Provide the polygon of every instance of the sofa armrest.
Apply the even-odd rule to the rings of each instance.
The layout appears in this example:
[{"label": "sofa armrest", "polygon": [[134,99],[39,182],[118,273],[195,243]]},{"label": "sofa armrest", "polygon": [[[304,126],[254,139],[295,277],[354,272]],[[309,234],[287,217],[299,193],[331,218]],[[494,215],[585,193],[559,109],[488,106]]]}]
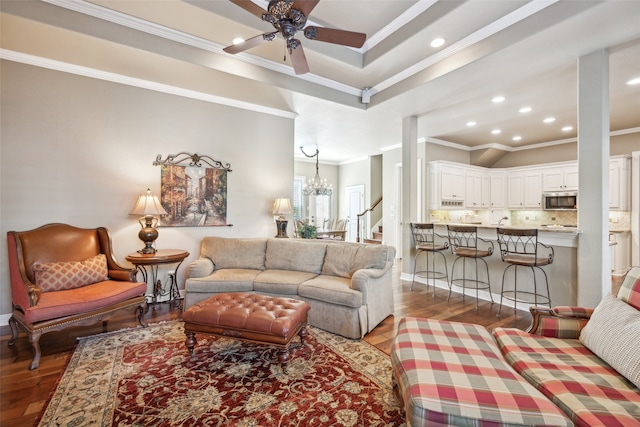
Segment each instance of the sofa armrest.
[{"label": "sofa armrest", "polygon": [[204,277],[208,276],[213,273],[215,267],[213,261],[207,258],[200,258],[189,263],[187,267],[187,277],[192,278]]},{"label": "sofa armrest", "polygon": [[533,318],[532,323],[527,332],[531,334],[549,337],[568,339],[575,339],[579,338],[581,330],[585,326],[589,319],[593,309],[588,308],[564,306],[559,306],[551,309],[533,307],[529,308]]},{"label": "sofa armrest", "polygon": [[381,321],[394,312],[394,300],[391,273],[393,262],[387,262],[384,268],[380,269],[361,269],[356,271],[351,278],[351,288],[362,293],[363,306],[366,306],[368,324],[366,330],[361,331],[363,336],[375,328]]},{"label": "sofa armrest", "polygon": [[108,276],[111,280],[122,281],[137,282],[137,270],[132,268],[133,269],[125,269],[109,270]]}]

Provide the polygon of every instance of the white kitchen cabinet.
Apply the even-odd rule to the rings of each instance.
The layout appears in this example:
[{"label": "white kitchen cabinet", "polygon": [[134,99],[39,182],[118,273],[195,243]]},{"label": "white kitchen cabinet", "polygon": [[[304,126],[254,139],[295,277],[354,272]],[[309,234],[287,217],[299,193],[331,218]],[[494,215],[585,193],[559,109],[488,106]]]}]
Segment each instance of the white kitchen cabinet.
[{"label": "white kitchen cabinet", "polygon": [[612,258],[611,262],[612,274],[617,275],[624,275],[631,265],[631,246],[630,248],[631,237],[630,232],[627,231],[623,232],[614,232],[610,233],[610,242],[615,244],[612,247]]},{"label": "white kitchen cabinet", "polygon": [[428,187],[428,209],[432,210],[437,209],[465,209],[466,176],[464,166],[457,166],[439,162],[430,162],[428,165],[428,174],[429,178]]},{"label": "white kitchen cabinet", "polygon": [[490,205],[491,209],[503,209],[507,206],[506,199],[506,172],[502,171],[498,172],[490,172],[489,176],[490,182]]},{"label": "white kitchen cabinet", "polygon": [[624,211],[629,210],[630,188],[629,159],[621,157],[622,158],[613,158],[610,160],[609,179],[609,208],[612,210],[619,210]]},{"label": "white kitchen cabinet", "polygon": [[471,209],[489,209],[490,203],[490,186],[489,175],[487,172],[474,170],[466,170],[466,177],[465,206]]},{"label": "white kitchen cabinet", "polygon": [[507,177],[507,204],[508,208],[515,209],[520,209],[524,208],[524,196],[523,192],[524,186],[524,174],[521,172],[510,172]]},{"label": "white kitchen cabinet", "polygon": [[464,201],[465,197],[466,177],[465,169],[460,167],[455,167],[446,165],[442,165],[440,173],[441,177],[441,195],[443,200]]},{"label": "white kitchen cabinet", "polygon": [[545,192],[555,192],[578,191],[578,167],[576,163],[575,165],[570,165],[547,168],[542,171],[542,190]]},{"label": "white kitchen cabinet", "polygon": [[539,171],[527,171],[524,175],[524,199],[524,207],[527,208],[542,209],[542,173]]},{"label": "white kitchen cabinet", "polygon": [[538,170],[509,172],[507,176],[507,207],[513,209],[540,209],[542,197],[542,173]]}]

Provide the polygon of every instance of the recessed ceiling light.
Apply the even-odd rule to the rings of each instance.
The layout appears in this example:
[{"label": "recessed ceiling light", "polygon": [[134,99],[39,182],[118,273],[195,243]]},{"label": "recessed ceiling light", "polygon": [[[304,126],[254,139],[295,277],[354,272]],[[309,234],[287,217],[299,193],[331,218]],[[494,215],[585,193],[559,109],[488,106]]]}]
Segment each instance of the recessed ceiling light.
[{"label": "recessed ceiling light", "polygon": [[640,84],[640,77],[635,77],[637,78],[633,78],[625,83],[628,85],[636,85]]},{"label": "recessed ceiling light", "polygon": [[506,98],[504,96],[500,95],[498,96],[496,96],[490,100],[494,103],[499,103],[503,102]]},{"label": "recessed ceiling light", "polygon": [[431,41],[430,46],[435,48],[440,47],[445,44],[445,39],[441,38],[435,38],[435,39]]},{"label": "recessed ceiling light", "polygon": [[522,137],[518,135],[514,136],[512,138],[513,141],[518,141],[522,140]]},{"label": "recessed ceiling light", "polygon": [[565,132],[567,132],[573,130],[573,127],[571,126],[563,126],[561,130]]},{"label": "recessed ceiling light", "polygon": [[556,119],[553,117],[548,117],[543,120],[544,123],[553,123]]},{"label": "recessed ceiling light", "polygon": [[476,126],[477,122],[475,121],[470,121],[465,124],[469,127],[471,127]]},{"label": "recessed ceiling light", "polygon": [[501,130],[499,129],[493,129],[491,132],[492,134],[497,135],[501,133]]},{"label": "recessed ceiling light", "polygon": [[527,113],[532,111],[532,108],[527,106],[520,108],[519,111],[521,113]]},{"label": "recessed ceiling light", "polygon": [[242,43],[245,41],[243,38],[237,37],[232,40],[232,44],[235,45]]}]

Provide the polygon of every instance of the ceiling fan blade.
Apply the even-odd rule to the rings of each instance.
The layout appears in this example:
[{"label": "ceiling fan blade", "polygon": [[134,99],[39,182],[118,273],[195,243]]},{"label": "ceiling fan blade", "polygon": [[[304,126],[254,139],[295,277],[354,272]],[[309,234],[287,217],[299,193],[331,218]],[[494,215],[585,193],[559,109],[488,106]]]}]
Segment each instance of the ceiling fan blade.
[{"label": "ceiling fan blade", "polygon": [[249,0],[229,0],[233,3],[254,15],[261,19],[263,15],[268,12],[266,11],[256,4]]},{"label": "ceiling fan blade", "polygon": [[254,37],[247,40],[241,43],[235,44],[224,48],[223,50],[228,53],[232,54],[236,54],[252,48],[272,40],[275,36],[275,33],[266,33]]},{"label": "ceiling fan blade", "polygon": [[319,2],[319,0],[295,0],[293,5],[292,8],[300,10],[306,17],[308,17],[310,13],[316,6]]},{"label": "ceiling fan blade", "polygon": [[366,34],[336,29],[321,27],[309,26],[304,29],[304,35],[309,39],[358,48],[362,47],[366,39]]},{"label": "ceiling fan blade", "polygon": [[294,70],[297,75],[302,74],[308,73],[310,70],[302,47],[301,45],[290,51],[290,57]]}]

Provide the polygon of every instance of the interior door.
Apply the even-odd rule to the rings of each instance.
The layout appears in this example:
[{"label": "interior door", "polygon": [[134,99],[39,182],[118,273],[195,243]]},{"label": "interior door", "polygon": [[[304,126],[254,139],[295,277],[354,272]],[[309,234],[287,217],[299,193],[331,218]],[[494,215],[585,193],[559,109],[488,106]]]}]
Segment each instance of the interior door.
[{"label": "interior door", "polygon": [[[347,227],[346,240],[354,242],[356,241],[357,231],[357,215],[364,210],[364,185],[356,185],[347,187],[346,186],[347,207],[347,221],[348,219]],[[363,238],[362,232],[365,228],[362,222],[366,220],[366,216],[361,217],[360,232],[361,242]]]}]

